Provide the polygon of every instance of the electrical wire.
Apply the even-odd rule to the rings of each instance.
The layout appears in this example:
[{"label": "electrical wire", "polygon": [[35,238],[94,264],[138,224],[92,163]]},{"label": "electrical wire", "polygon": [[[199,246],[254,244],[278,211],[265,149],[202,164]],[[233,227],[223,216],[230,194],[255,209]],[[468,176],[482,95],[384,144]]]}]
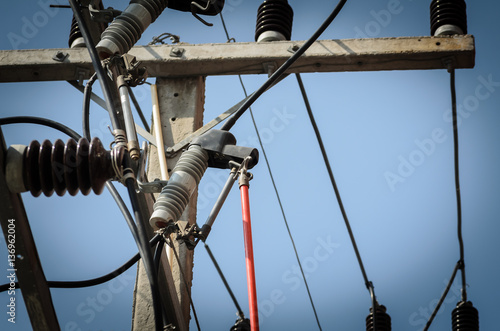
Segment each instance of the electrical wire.
[{"label": "electrical wire", "polygon": [[[272,185],[274,189],[285,225],[287,230],[298,265],[304,282],[309,299],[319,330],[322,330],[321,324],[317,313],[309,286],[307,281],[305,275],[298,253],[293,236],[290,229],[284,209],[271,168],[264,145],[262,141],[258,127],[255,120],[252,108],[249,106],[249,111],[251,118],[264,158],[270,177]],[[235,41],[235,39],[231,38],[222,15],[222,13],[219,13],[225,33],[227,38],[227,42],[230,42],[231,40]],[[247,91],[242,78],[241,75],[238,75],[239,80],[243,90],[245,97],[248,97]],[[223,277],[222,273],[220,277]],[[231,290],[228,288],[229,292]]]},{"label": "electrical wire", "polygon": [[[99,277],[91,279],[86,280],[72,281],[47,281],[48,286],[51,288],[63,288],[67,289],[72,288],[80,288],[96,286],[102,284],[111,280],[117,277],[122,274],[140,260],[140,254],[138,253],[131,258],[121,266],[109,273]],[[159,242],[163,238],[159,235],[157,235],[151,239],[150,244],[152,247]],[[10,289],[10,284],[4,284],[0,286],[0,292],[4,292]],[[18,284],[19,283],[15,282],[15,288],[18,289]]]},{"label": "electrical wire", "polygon": [[251,96],[238,110],[231,118],[229,118],[221,128],[221,130],[230,130],[235,123],[256,100],[283,75],[288,68],[309,48],[328,27],[331,24],[343,7],[347,0],[340,0],[339,2],[332,12],[313,35],[282,65],[273,73],[259,89],[254,92]]},{"label": "electrical wire", "polygon": [[15,116],[11,117],[0,118],[0,125],[17,124],[35,124],[50,127],[64,133],[77,141],[81,136],[77,132],[66,126],[58,122],[48,119],[39,117],[27,116]]},{"label": "electrical wire", "polygon": [[460,260],[455,266],[454,270],[445,290],[442,295],[438,303],[434,309],[425,326],[423,330],[423,331],[427,331],[431,325],[433,321],[445,299],[452,285],[458,271],[458,270],[462,268]]},{"label": "electrical wire", "polygon": [[133,94],[133,89],[129,86],[127,86],[129,93],[131,99],[137,112],[146,131],[150,132],[150,127],[138,102],[136,98],[134,92]]},{"label": "electrical wire", "polygon": [[[125,182],[133,210],[134,215],[137,225],[136,227],[138,238],[137,244],[143,260],[145,269],[150,283],[154,312],[155,325],[157,331],[161,331],[163,328],[162,313],[163,311],[159,292],[157,274],[154,269],[154,263],[152,254],[147,243],[147,235],[142,217],[138,200],[135,189],[135,180],[132,178],[127,178]],[[88,31],[88,28],[82,16],[81,10],[76,0],[69,0],[69,2],[77,22],[90,55],[94,69],[97,74],[105,99],[107,108],[113,129],[122,129],[114,106],[110,85],[111,83],[101,63],[95,46]]]},{"label": "electrical wire", "polygon": [[83,18],[79,5],[76,0],[69,0],[69,2],[83,38],[89,52],[92,63],[100,83],[105,99],[107,108],[113,129],[121,129],[115,109],[110,86],[110,81],[104,69],[101,64],[97,51],[89,33],[87,25]]},{"label": "electrical wire", "polygon": [[226,279],[209,246],[205,243],[204,244],[205,248],[217,271],[227,290],[233,301],[237,310],[239,318],[244,318],[244,314],[237,300]]},{"label": "electrical wire", "polygon": [[175,257],[178,264],[180,273],[189,298],[189,300],[193,313],[193,314],[198,331],[201,331],[200,325],[198,319],[195,307],[192,298],[187,282],[179,257],[175,248],[175,245],[172,239],[172,238],[171,234],[169,238],[171,243],[170,247],[171,247]]},{"label": "electrical wire", "polygon": [[160,269],[161,253],[162,255],[163,247],[164,249],[165,240],[160,240],[156,245],[154,256],[154,264],[157,271]]},{"label": "electrical wire", "polygon": [[301,78],[300,74],[296,74],[297,81],[301,91],[309,118],[319,145],[330,179],[340,209],[353,247],[355,252],[358,263],[366,286],[370,293],[372,299],[373,319],[374,324],[373,327],[376,330],[375,324],[376,320],[375,316],[377,303],[373,283],[368,279],[355,238],[348,219],[333,173],[324,145],[311,108],[303,82]]},{"label": "electrical wire", "polygon": [[95,72],[88,81],[84,89],[83,94],[82,119],[82,128],[84,135],[89,140],[91,136],[90,131],[90,123],[89,125],[90,117],[90,104],[92,92],[92,87],[97,78],[97,74]]},{"label": "electrical wire", "polygon": [[461,198],[460,186],[459,165],[459,152],[458,129],[457,103],[456,98],[455,73],[455,69],[451,68],[449,69],[450,77],[450,84],[452,107],[453,127],[454,149],[454,162],[455,184],[456,195],[457,213],[457,232],[460,254],[460,258],[462,281],[462,301],[467,302],[465,263],[464,245],[462,231],[462,221]]}]

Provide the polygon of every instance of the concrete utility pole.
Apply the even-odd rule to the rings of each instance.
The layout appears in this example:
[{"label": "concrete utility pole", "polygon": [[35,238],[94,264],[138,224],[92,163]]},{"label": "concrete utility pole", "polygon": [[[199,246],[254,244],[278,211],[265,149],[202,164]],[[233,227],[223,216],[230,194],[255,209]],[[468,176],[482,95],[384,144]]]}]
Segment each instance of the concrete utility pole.
[{"label": "concrete utility pole", "polygon": [[[165,145],[172,146],[203,125],[203,113],[205,86],[205,78],[199,76],[191,78],[158,78],[156,83],[163,135]],[[168,261],[168,266],[163,266],[172,271],[174,286],[178,297],[179,307],[183,319],[178,327],[182,330],[188,330],[190,315],[190,308],[189,293],[193,275],[192,271],[193,265],[193,251],[187,249],[185,244],[174,241],[175,247],[181,265],[180,267],[173,254],[169,254],[170,260],[163,259],[163,263]],[[144,290],[149,294],[148,279],[143,268],[138,273],[134,298],[134,317],[133,330],[154,330],[154,321],[151,317],[150,302],[146,304],[143,300],[151,300],[151,295],[142,295]],[[193,225],[196,221],[196,205],[197,195],[195,192],[179,222],[184,229],[187,224]],[[161,177],[157,148],[152,147],[150,153],[148,171],[147,175],[150,181]],[[181,153],[175,157],[167,159],[168,173],[173,169]],[[186,289],[184,281],[189,285]],[[145,315],[150,317],[144,320]],[[167,246],[167,251],[171,249]]]},{"label": "concrete utility pole", "polygon": [[[203,125],[203,112],[205,77],[209,75],[268,74],[270,69],[280,67],[304,41],[283,41],[266,43],[236,43],[189,45],[169,45],[134,47],[130,51],[148,70],[149,77],[156,77],[164,144],[170,147]],[[317,72],[445,69],[450,60],[454,68],[473,68],[475,60],[474,38],[469,35],[447,37],[409,37],[372,39],[326,40],[316,41],[306,53],[289,69],[288,73]],[[0,51],[0,82],[16,82],[62,80],[73,81],[87,79],[94,72],[87,49],[49,49],[45,50],[26,50]],[[180,331],[188,330],[190,316],[189,294],[192,278],[192,264],[193,252],[186,249],[186,245],[175,243],[180,258],[181,270],[173,255],[168,261],[164,253],[160,275],[160,291],[170,318]],[[133,330],[152,330],[154,323],[150,291],[143,266],[139,264],[136,286],[134,292]],[[41,323],[54,323],[54,311],[50,309],[41,317],[36,307],[46,307],[46,286],[35,288],[29,286],[35,270],[18,269],[18,277],[24,296],[30,296],[33,301],[28,309],[32,323],[35,327]],[[150,181],[161,177],[158,167],[158,158],[155,148],[151,148],[149,159],[148,177]],[[181,219],[182,224],[194,224],[196,217],[196,192]],[[144,221],[148,220],[152,210],[152,199],[146,195],[140,195]],[[172,170],[179,156],[167,160],[168,169]],[[37,283],[46,284],[43,273],[38,273]],[[18,236],[28,235],[28,230],[18,228]],[[7,189],[0,177],[0,193]],[[188,286],[184,285],[181,268]]]}]

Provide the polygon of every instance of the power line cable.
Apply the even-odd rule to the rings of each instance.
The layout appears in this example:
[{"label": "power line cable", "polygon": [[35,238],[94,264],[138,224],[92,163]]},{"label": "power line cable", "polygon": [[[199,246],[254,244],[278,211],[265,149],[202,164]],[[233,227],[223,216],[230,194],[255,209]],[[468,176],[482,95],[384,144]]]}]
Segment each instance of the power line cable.
[{"label": "power line cable", "polygon": [[288,68],[307,50],[328,27],[331,24],[343,7],[347,0],[340,0],[339,2],[332,12],[313,35],[282,65],[271,75],[261,87],[252,94],[250,98],[245,101],[245,103],[241,105],[237,112],[230,118],[229,118],[221,128],[221,130],[230,130],[235,123],[256,100],[271,86],[277,81],[279,77],[283,75]]},{"label": "power line cable", "polygon": [[238,314],[239,317],[243,318],[244,314],[237,300],[226,279],[209,246],[205,243],[204,246],[217,271],[227,290],[237,310]]},{"label": "power line cable", "polygon": [[460,260],[455,266],[454,270],[445,290],[442,295],[438,303],[434,309],[425,326],[423,330],[423,331],[427,331],[431,325],[435,317],[439,311],[455,279],[458,270],[462,268],[461,265]]},{"label": "power line cable", "polygon": [[450,75],[450,85],[452,105],[453,128],[454,148],[454,162],[455,184],[457,211],[457,233],[459,245],[460,257],[460,267],[462,278],[462,301],[467,302],[465,263],[464,244],[463,240],[462,227],[461,193],[460,190],[459,161],[459,152],[458,129],[458,123],[455,80],[455,69],[451,68],[449,69]]},{"label": "power line cable", "polygon": [[193,311],[193,315],[198,329],[198,331],[201,331],[200,325],[198,319],[195,307],[192,298],[184,271],[183,270],[179,257],[175,248],[175,244],[173,240],[172,240],[170,235],[169,239],[171,244],[170,247],[171,247],[178,264],[179,268],[179,270],[181,274],[186,291],[188,295],[191,307]]},{"label": "power line cable", "polygon": [[135,108],[140,118],[145,130],[149,132],[151,131],[148,122],[145,117],[143,112],[136,98],[132,88],[129,86],[127,86],[129,93],[130,97]]},{"label": "power line cable", "polygon": [[[99,277],[91,279],[86,280],[72,281],[47,281],[48,286],[51,288],[63,288],[67,289],[72,288],[80,288],[96,286],[102,284],[111,280],[119,276],[132,267],[136,263],[140,260],[140,254],[138,253],[131,258],[121,266],[109,273]],[[162,239],[161,235],[157,235],[151,239],[150,243],[151,247],[158,243],[160,239]],[[10,289],[10,284],[4,284],[0,286],[0,292],[6,291]],[[15,288],[18,289],[18,284],[19,283],[15,282]]]},{"label": "power line cable", "polygon": [[82,128],[84,136],[89,140],[91,135],[90,132],[90,104],[92,92],[92,87],[97,78],[97,74],[95,72],[88,81],[83,91],[82,122]]},{"label": "power line cable", "polygon": [[93,66],[98,78],[104,95],[107,108],[113,129],[120,129],[120,126],[115,109],[111,92],[110,81],[104,69],[101,64],[97,51],[91,37],[85,21],[83,18],[80,7],[76,0],[69,0],[70,5],[79,28],[88,50]]},{"label": "power line cable", "polygon": [[[154,312],[155,326],[157,331],[162,331],[163,327],[162,314],[163,310],[159,291],[157,274],[154,268],[154,263],[152,253],[148,246],[148,239],[147,234],[140,210],[140,206],[135,188],[135,179],[127,177],[124,183],[127,189],[132,207],[137,226],[136,226],[138,237],[137,243],[140,248],[141,254],[150,285]],[[110,86],[112,82],[107,75],[100,61],[99,56],[82,15],[81,9],[76,0],[68,0],[81,32],[91,58],[93,66],[99,80],[105,99],[107,108],[114,131],[115,130],[122,129],[113,103],[113,99]],[[125,162],[130,162],[129,158],[125,157]],[[129,166],[125,164],[125,169]]]},{"label": "power line cable", "polygon": [[[339,206],[351,241],[353,246],[360,269],[367,288],[370,292],[372,303],[373,314],[376,314],[376,306],[377,306],[373,283],[368,279],[355,238],[348,219],[333,173],[324,145],[311,108],[303,82],[301,78],[300,74],[295,74],[301,91],[309,118],[319,145],[330,179]],[[373,320],[375,329],[376,318],[374,316]]]},{"label": "power line cable", "polygon": [[[285,225],[287,230],[300,271],[303,279],[309,299],[319,330],[323,330],[322,329],[319,319],[310,290],[298,253],[286,216],[284,209],[270,165],[260,134],[258,127],[255,120],[252,108],[248,106],[254,128],[259,142],[271,180],[278,202]],[[219,13],[228,42],[235,39],[230,37],[229,33],[222,15],[222,13]],[[238,75],[239,80],[243,90],[245,97],[248,97],[247,91],[242,78],[241,75]]]}]

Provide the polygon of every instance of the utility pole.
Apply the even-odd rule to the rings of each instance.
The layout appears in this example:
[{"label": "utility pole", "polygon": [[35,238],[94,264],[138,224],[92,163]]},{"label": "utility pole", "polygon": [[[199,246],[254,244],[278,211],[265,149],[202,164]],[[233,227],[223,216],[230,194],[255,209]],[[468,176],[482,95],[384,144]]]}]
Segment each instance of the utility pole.
[{"label": "utility pole", "polygon": [[[157,87],[161,122],[165,145],[171,147],[203,125],[203,110],[205,77],[210,75],[269,74],[269,68],[279,68],[304,41],[281,41],[269,43],[234,43],[195,45],[169,45],[134,47],[127,53],[134,56],[147,68],[149,77],[157,77]],[[467,35],[440,37],[411,37],[372,39],[326,40],[316,41],[306,53],[289,69],[288,73],[359,71],[443,69],[450,60],[454,68],[473,68],[475,59],[474,37]],[[22,50],[0,51],[0,82],[52,81],[57,80],[75,81],[89,78],[93,71],[87,49],[46,49],[42,50]],[[180,259],[181,269],[171,253],[168,262],[163,255],[160,282],[168,311],[180,330],[189,330],[189,295],[192,278],[192,264],[193,252],[188,250],[184,244],[174,243]],[[143,267],[139,264],[136,286],[134,292],[133,330],[153,330],[151,297]],[[34,270],[17,270],[24,296],[33,294],[34,305],[43,306],[47,298],[36,293],[45,293],[43,289],[35,289],[23,284],[22,279],[29,279]],[[196,192],[181,218],[182,226],[194,224],[196,219]],[[150,181],[161,177],[157,163],[158,157],[155,148],[150,149],[148,175]],[[152,211],[153,200],[145,194],[140,194],[143,216],[146,221]],[[33,325],[37,325],[43,320],[34,312],[30,316]],[[172,170],[180,153],[175,157],[167,160],[168,169]],[[38,275],[37,282],[46,283],[42,275]],[[53,312],[48,311],[45,317],[51,321]],[[19,236],[23,236],[22,229],[18,229]],[[6,189],[1,180],[2,189]],[[152,229],[148,235],[153,236]],[[54,56],[61,53],[60,57]]]},{"label": "utility pole", "polygon": [[[171,146],[180,141],[203,125],[203,113],[205,86],[205,81],[204,77],[199,76],[191,78],[157,78],[156,85],[164,145]],[[193,251],[186,248],[186,244],[173,240],[174,246],[179,258],[180,266],[172,253],[168,254],[169,260],[163,258],[162,262],[169,262],[165,269],[170,269],[173,277],[174,288],[177,296],[182,319],[182,329],[188,330],[190,315],[190,288],[193,276],[192,270],[193,266]],[[134,317],[133,330],[150,330],[154,328],[154,319],[143,320],[142,316],[148,315],[149,304],[144,304],[143,299],[150,300],[151,295],[142,295],[143,291],[149,291],[147,275],[142,270],[138,273],[134,298]],[[161,177],[157,148],[153,147],[150,151],[148,171],[147,175],[150,181]],[[185,228],[188,224],[193,225],[196,221],[196,193],[195,193],[180,220],[180,227]],[[180,155],[167,159],[168,173],[172,171]],[[168,246],[167,251],[172,250]]]}]

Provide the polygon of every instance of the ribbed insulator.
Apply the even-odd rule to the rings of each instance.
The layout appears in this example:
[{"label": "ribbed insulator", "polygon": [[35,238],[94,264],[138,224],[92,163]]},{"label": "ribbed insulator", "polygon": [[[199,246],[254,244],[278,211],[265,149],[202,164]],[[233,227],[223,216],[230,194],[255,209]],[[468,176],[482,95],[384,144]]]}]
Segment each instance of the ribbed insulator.
[{"label": "ribbed insulator", "polygon": [[287,0],[265,0],[259,7],[258,11],[255,38],[258,42],[262,41],[291,40],[292,25],[293,21],[293,11]]},{"label": "ribbed insulator", "polygon": [[[376,310],[375,319],[376,325],[376,331],[391,331],[391,320],[390,316],[386,312],[386,307],[382,305],[377,305]],[[375,331],[374,324],[374,319],[373,310],[374,309],[370,308],[370,314],[366,318],[366,331]]]},{"label": "ribbed insulator", "polygon": [[129,5],[106,29],[101,36],[101,40],[96,46],[101,58],[106,58],[115,54],[121,55],[127,53],[140,38],[142,34],[150,24],[154,22],[167,6],[167,0],[132,0]]},{"label": "ribbed insulator", "polygon": [[81,47],[85,47],[85,43],[83,39],[82,35],[75,17],[73,16],[72,22],[71,24],[70,33],[68,41],[68,45],[70,48]]},{"label": "ribbed insulator", "polygon": [[179,220],[187,205],[190,198],[197,186],[208,166],[208,154],[204,149],[197,145],[191,145],[188,150],[183,153],[178,161],[166,186],[163,188],[154,205],[154,210],[150,219],[150,225],[156,230],[163,228],[171,223]]},{"label": "ribbed insulator", "polygon": [[456,307],[452,313],[452,331],[479,331],[479,320],[478,313],[477,309],[473,306],[471,302],[462,302],[464,301],[458,303]]},{"label": "ribbed insulator", "polygon": [[467,23],[466,4],[464,0],[432,0],[430,7],[431,35],[435,36],[444,35],[463,34],[467,34]]},{"label": "ribbed insulator", "polygon": [[30,145],[18,150],[11,149],[6,153],[19,153],[20,157],[10,157],[15,163],[8,165],[12,168],[16,168],[20,175],[14,176],[12,180],[21,180],[23,183],[9,183],[9,187],[22,187],[21,191],[30,191],[35,198],[42,193],[49,198],[55,191],[57,195],[62,196],[67,192],[74,197],[80,189],[83,195],[88,195],[92,189],[96,194],[100,194],[107,180],[115,177],[111,162],[110,152],[105,150],[99,138],[94,138],[90,144],[87,139],[82,138],[77,142],[70,138],[65,145],[62,140],[58,139],[53,144],[47,140],[43,141],[41,145],[36,139]]}]

